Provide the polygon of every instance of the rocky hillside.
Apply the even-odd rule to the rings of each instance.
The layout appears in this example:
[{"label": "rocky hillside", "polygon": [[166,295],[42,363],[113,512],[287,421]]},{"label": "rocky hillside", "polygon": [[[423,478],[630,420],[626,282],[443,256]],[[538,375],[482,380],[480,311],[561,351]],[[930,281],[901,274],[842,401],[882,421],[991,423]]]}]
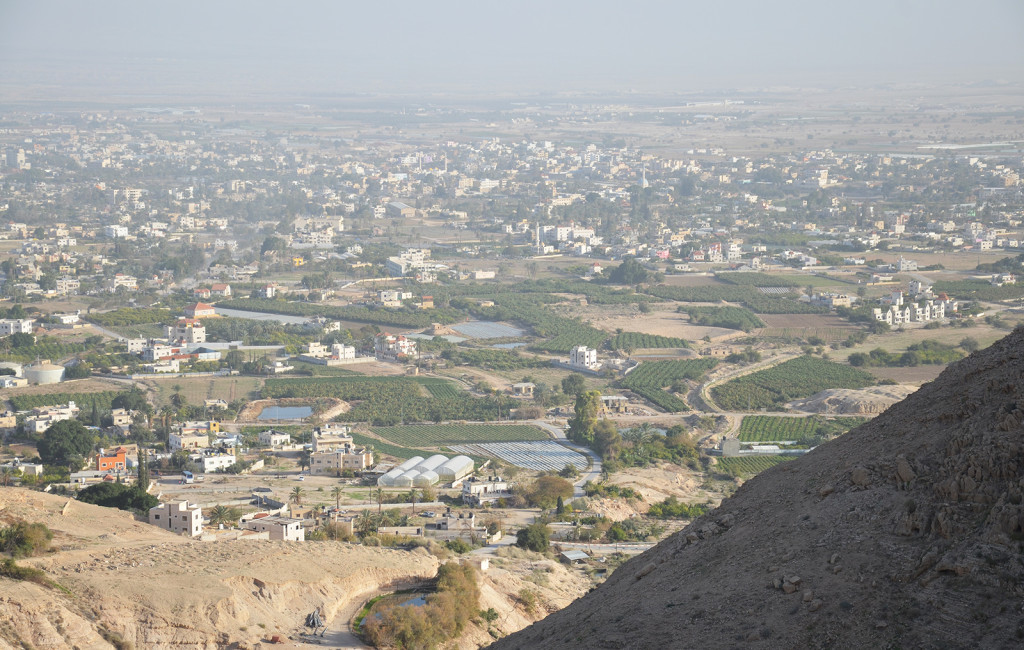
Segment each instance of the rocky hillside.
[{"label": "rocky hillside", "polygon": [[495,644],[493,648],[652,648],[656,647],[845,648],[1006,648],[1024,645],[1024,330],[1020,328],[1000,342],[953,365],[935,380],[870,422],[798,460],[780,465],[746,483],[721,507],[620,568],[604,585],[569,607]]}]

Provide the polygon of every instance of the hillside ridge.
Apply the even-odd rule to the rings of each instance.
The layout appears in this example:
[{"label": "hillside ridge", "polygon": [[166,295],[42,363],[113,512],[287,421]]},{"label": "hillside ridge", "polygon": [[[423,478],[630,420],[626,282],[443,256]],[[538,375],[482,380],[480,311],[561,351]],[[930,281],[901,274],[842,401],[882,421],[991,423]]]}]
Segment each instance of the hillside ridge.
[{"label": "hillside ridge", "polygon": [[621,567],[604,585],[561,611],[490,646],[499,650],[514,648],[782,647],[1018,647],[1024,637],[1024,546],[1024,329],[1019,328],[999,342],[950,366],[936,379],[868,423],[794,461],[780,465],[747,482],[719,508]]}]

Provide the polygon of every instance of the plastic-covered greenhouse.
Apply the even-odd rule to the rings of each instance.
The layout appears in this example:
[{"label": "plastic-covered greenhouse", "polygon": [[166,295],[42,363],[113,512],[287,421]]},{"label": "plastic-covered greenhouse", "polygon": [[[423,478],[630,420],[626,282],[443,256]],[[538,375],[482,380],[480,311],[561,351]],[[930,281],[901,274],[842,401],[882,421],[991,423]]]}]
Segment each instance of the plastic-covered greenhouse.
[{"label": "plastic-covered greenhouse", "polygon": [[436,471],[441,482],[446,483],[451,483],[460,480],[472,473],[474,465],[472,459],[464,455],[460,455],[453,458],[439,466]]}]

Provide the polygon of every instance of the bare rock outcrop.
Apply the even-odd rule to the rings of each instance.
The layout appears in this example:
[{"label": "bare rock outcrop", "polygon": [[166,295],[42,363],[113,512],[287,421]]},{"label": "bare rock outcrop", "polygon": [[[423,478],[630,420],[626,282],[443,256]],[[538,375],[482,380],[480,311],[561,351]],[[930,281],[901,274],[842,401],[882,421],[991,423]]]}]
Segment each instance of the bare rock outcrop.
[{"label": "bare rock outcrop", "polygon": [[886,386],[876,386],[863,389],[830,389],[822,391],[808,398],[791,402],[791,407],[802,411],[834,415],[873,415],[881,413],[917,390],[916,386],[904,385],[888,385]]},{"label": "bare rock outcrop", "polygon": [[653,647],[834,648],[1018,648],[1024,635],[1024,356],[1024,329],[1019,329],[1001,341],[949,367],[938,378],[870,422],[792,462],[782,464],[747,482],[717,509],[623,566],[594,592],[536,624],[495,644],[494,648],[649,648]]}]

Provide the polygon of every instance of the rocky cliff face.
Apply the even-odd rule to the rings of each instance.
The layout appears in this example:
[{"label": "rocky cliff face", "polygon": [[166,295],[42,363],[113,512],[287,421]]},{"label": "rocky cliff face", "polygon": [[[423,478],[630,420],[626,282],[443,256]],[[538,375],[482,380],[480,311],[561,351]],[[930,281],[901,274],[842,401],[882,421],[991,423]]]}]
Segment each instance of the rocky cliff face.
[{"label": "rocky cliff face", "polygon": [[604,585],[569,607],[493,645],[497,648],[809,647],[876,648],[1020,647],[1024,640],[1024,379],[1024,330],[1019,329],[1000,342],[949,367],[939,378],[865,425],[795,461],[778,466],[746,483],[721,507],[620,568]]}]

